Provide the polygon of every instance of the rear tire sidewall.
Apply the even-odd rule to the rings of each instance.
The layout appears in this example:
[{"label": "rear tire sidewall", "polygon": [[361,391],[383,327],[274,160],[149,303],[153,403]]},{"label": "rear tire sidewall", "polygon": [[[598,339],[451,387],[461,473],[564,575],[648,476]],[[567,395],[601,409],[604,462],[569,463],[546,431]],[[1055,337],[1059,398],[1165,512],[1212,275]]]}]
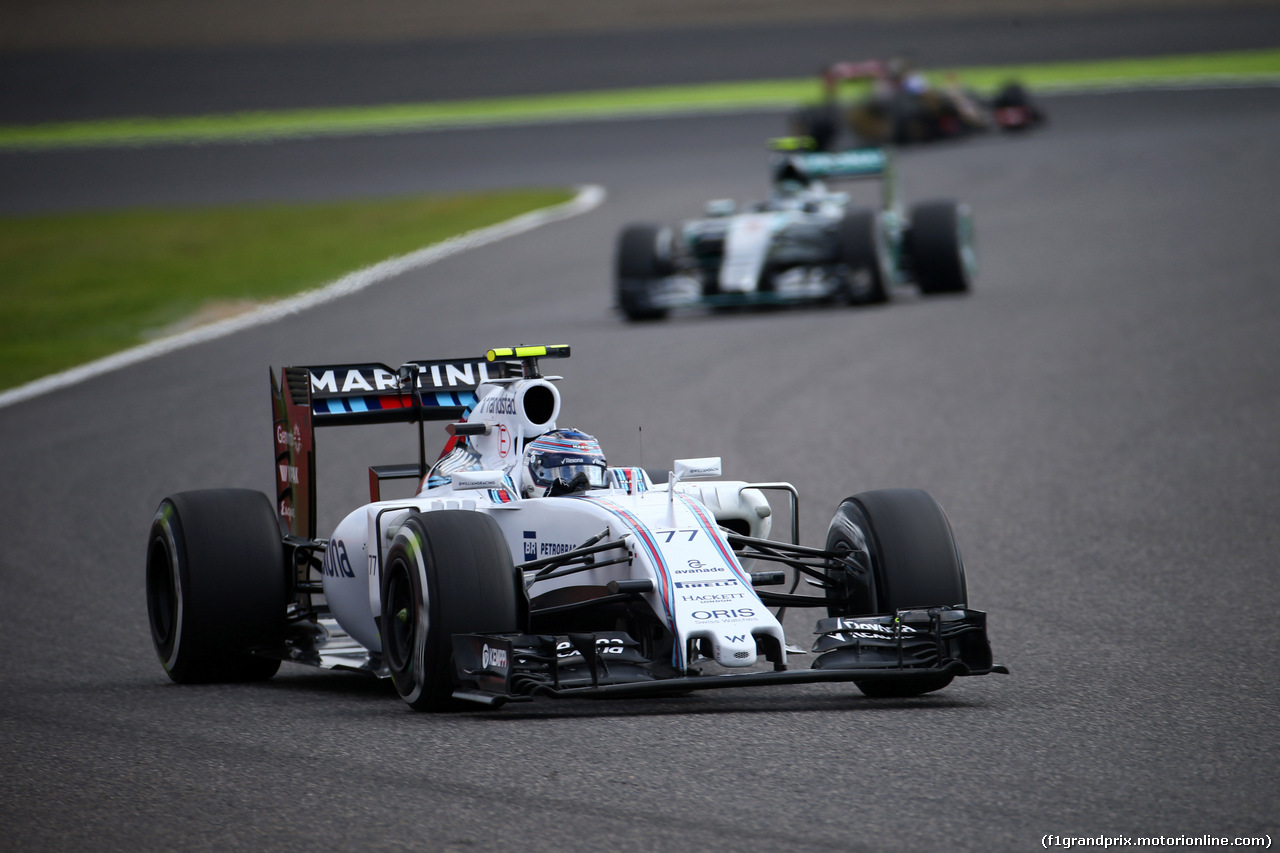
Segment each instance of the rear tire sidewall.
[{"label": "rear tire sidewall", "polygon": [[455,683],[452,654],[452,637],[456,634],[485,633],[514,633],[520,630],[519,586],[511,554],[501,530],[493,519],[482,513],[462,510],[445,510],[412,515],[402,526],[389,550],[382,582],[382,621],[383,655],[398,693],[414,710],[443,710],[451,707]]},{"label": "rear tire sidewall", "polygon": [[270,679],[279,668],[280,658],[255,656],[254,651],[279,652],[283,647],[288,587],[284,548],[274,508],[265,495],[251,490],[221,489],[179,493],[164,499],[153,519],[149,536],[146,581],[149,623],[156,652],[169,677],[180,684]]}]

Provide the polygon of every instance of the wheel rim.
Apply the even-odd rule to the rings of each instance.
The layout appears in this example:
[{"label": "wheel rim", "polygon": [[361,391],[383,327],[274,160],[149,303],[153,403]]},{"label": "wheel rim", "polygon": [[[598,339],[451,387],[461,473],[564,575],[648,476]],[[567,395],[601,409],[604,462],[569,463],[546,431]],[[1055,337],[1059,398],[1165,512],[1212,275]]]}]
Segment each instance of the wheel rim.
[{"label": "wheel rim", "polygon": [[147,596],[149,621],[155,646],[163,664],[167,670],[176,659],[183,625],[182,586],[175,536],[170,520],[174,508],[167,504],[157,513],[156,524],[148,554],[147,567]]},{"label": "wheel rim", "polygon": [[168,645],[172,639],[177,610],[176,593],[171,578],[171,567],[165,545],[158,537],[152,544],[148,568],[149,612],[153,634],[157,642],[162,645]]},{"label": "wheel rim", "polygon": [[401,672],[408,670],[412,657],[415,627],[417,622],[417,601],[404,563],[396,563],[388,585],[387,598],[387,616],[389,624],[385,626],[386,646],[385,651],[392,669]]}]

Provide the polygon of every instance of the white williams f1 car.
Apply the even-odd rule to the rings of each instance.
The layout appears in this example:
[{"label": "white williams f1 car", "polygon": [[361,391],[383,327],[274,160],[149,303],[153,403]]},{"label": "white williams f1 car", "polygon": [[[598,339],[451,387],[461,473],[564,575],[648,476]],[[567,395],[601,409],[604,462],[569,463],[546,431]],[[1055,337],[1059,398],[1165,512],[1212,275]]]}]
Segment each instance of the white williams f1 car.
[{"label": "white williams f1 car", "polygon": [[[276,503],[254,491],[222,489],[178,493],[162,501],[151,526],[146,567],[148,609],[154,645],[166,672],[177,683],[269,679],[284,661],[388,676],[414,709],[438,709],[464,700],[491,706],[543,696],[640,695],[745,685],[851,681],[870,696],[912,696],[944,688],[955,677],[1008,671],[992,662],[983,612],[968,608],[964,572],[947,518],[932,497],[919,490],[877,490],[849,497],[836,511],[822,548],[796,543],[798,496],[790,484],[723,480],[719,458],[677,460],[665,477],[634,467],[609,466],[594,437],[559,426],[560,392],[539,370],[539,359],[568,357],[568,346],[492,349],[485,359],[286,368],[272,380],[277,478]],[[370,467],[371,502],[348,514],[327,539],[316,538],[314,427],[370,423],[418,423],[418,462]],[[783,634],[781,608],[818,609],[810,650],[796,649]],[[772,509],[765,492],[788,494],[791,540],[770,538]],[[428,465],[423,424],[449,420],[444,451]],[[411,498],[381,500],[381,484],[399,477],[418,483]],[[795,593],[802,578],[816,594]]]},{"label": "white williams f1 car", "polygon": [[[950,201],[923,202],[905,210],[900,199],[892,151],[872,147],[835,153],[798,150],[811,139],[781,141],[794,148],[774,154],[772,194],[765,201],[739,207],[731,199],[708,202],[704,218],[685,221],[674,228],[648,224],[630,224],[619,235],[615,257],[615,296],[618,309],[631,321],[664,319],[671,310],[695,305],[716,308],[813,302],[883,303],[899,285],[914,285],[925,295],[968,292],[976,275],[977,264],[970,207]],[[878,180],[881,188],[878,208],[853,205],[849,193],[828,189],[825,180]]]}]

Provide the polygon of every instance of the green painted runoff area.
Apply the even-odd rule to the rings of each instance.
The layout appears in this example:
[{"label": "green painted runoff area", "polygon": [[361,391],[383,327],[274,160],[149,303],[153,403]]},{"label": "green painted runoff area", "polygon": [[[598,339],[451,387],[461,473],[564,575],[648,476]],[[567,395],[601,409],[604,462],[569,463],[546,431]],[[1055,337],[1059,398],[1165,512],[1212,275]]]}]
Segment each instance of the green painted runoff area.
[{"label": "green painted runoff area", "polygon": [[303,205],[243,205],[192,209],[170,208],[0,217],[0,389],[12,387],[117,352],[174,330],[178,322],[197,314],[212,318],[324,285],[346,273],[521,214],[569,201],[575,193],[560,189],[533,189],[469,195],[435,195]]},{"label": "green painted runoff area", "polygon": [[[337,108],[242,112],[219,115],[126,118],[0,126],[0,148],[29,149],[59,147],[137,145],[252,140],[331,135],[401,132],[496,124],[514,124],[572,120],[779,109],[818,99],[819,87],[815,77],[790,79],[596,91],[535,96]],[[1103,88],[1239,84],[1263,82],[1280,83],[1280,49],[1029,65],[925,70],[937,80],[954,71],[964,84],[987,93],[1014,77],[1036,92],[1088,91]]]}]

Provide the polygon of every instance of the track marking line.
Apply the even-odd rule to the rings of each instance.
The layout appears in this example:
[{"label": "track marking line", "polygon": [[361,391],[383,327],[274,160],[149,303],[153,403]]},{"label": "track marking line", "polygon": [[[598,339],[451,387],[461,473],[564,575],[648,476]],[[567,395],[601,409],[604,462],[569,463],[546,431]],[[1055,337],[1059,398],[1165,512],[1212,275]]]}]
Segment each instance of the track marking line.
[{"label": "track marking line", "polygon": [[62,372],[44,377],[0,393],[0,409],[5,407],[74,385],[104,374],[194,345],[228,336],[242,330],[271,323],[359,292],[373,285],[458,254],[588,212],[602,204],[606,197],[606,190],[598,185],[583,185],[573,199],[562,204],[530,212],[500,223],[461,234],[407,254],[391,258],[351,272],[324,286],[284,299],[266,304],[254,310],[128,349]]}]

